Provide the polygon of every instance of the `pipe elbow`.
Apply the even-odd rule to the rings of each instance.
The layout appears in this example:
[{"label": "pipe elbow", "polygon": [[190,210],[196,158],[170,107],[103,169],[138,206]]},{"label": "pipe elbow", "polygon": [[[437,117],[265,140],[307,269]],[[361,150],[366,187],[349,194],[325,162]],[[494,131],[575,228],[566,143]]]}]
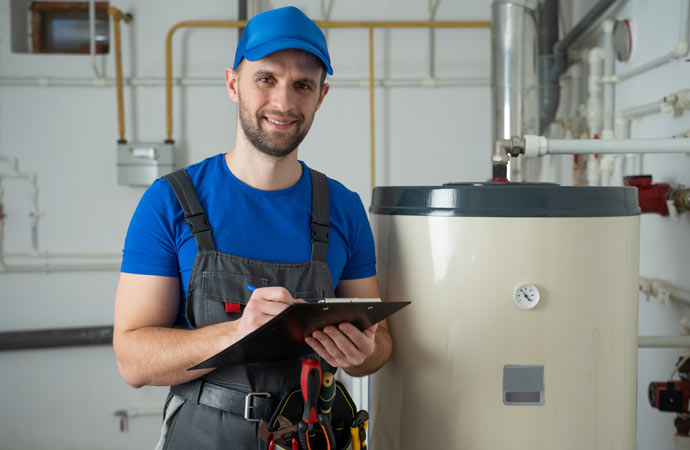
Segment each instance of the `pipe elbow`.
[{"label": "pipe elbow", "polygon": [[687,42],[678,42],[676,46],[674,58],[679,59],[685,57],[689,52],[689,43]]}]

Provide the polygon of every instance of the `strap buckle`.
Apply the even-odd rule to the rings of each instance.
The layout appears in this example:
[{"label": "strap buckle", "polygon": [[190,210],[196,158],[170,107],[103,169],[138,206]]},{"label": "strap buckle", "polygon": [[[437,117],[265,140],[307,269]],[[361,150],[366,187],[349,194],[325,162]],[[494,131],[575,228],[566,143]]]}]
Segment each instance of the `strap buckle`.
[{"label": "strap buckle", "polygon": [[184,217],[185,222],[187,223],[191,230],[192,235],[210,230],[207,218],[205,211],[197,214]]},{"label": "strap buckle", "polygon": [[252,401],[252,397],[259,397],[270,398],[270,393],[264,392],[251,392],[246,395],[245,400],[244,419],[250,422],[260,422],[262,419],[256,419],[250,418],[250,410],[255,408]]},{"label": "strap buckle", "polygon": [[317,222],[311,221],[312,238],[312,242],[313,241],[324,243],[328,243],[329,229],[330,229],[329,225],[325,225]]}]

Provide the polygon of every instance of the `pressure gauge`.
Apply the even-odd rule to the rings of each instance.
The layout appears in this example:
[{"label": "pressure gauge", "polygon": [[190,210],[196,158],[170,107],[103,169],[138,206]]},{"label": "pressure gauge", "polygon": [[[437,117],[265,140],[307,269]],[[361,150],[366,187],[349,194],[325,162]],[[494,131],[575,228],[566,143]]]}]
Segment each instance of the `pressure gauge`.
[{"label": "pressure gauge", "polygon": [[534,284],[524,283],[517,286],[514,290],[513,295],[513,299],[515,303],[519,308],[524,309],[532,309],[539,303],[540,299],[540,292]]}]

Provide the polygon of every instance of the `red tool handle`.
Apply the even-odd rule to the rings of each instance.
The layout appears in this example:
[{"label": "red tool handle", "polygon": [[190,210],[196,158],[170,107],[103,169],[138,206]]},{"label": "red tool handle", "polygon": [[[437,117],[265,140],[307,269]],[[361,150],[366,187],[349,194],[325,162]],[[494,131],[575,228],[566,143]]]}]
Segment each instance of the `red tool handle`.
[{"label": "red tool handle", "polygon": [[313,424],[318,422],[318,417],[317,404],[319,397],[321,381],[321,367],[319,361],[309,357],[302,362],[301,375],[301,389],[304,402],[304,410],[302,420],[308,424]]}]

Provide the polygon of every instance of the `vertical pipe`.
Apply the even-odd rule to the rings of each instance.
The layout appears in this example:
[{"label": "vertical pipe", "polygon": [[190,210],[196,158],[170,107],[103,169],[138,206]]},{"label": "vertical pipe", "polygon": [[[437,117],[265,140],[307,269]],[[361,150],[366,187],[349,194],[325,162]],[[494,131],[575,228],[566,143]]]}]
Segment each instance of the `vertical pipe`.
[{"label": "vertical pipe", "polygon": [[[492,128],[493,142],[502,139],[509,139],[513,136],[536,133],[539,126],[539,98],[537,68],[537,40],[536,11],[526,6],[526,1],[495,0],[492,6],[492,71],[491,75],[492,97]],[[508,176],[511,181],[520,181],[522,176],[520,166],[521,158],[511,158]]]},{"label": "vertical pipe", "polygon": [[95,55],[95,0],[89,0],[89,18],[90,48],[90,55],[92,64],[93,64]]},{"label": "vertical pipe", "polygon": [[375,187],[375,119],[374,112],[375,114],[374,102],[375,98],[374,91],[374,27],[369,25],[369,89],[370,111],[370,171],[371,187]]},{"label": "vertical pipe", "polygon": [[123,81],[121,55],[120,26],[120,21],[124,18],[127,22],[128,20],[121,11],[114,7],[110,7],[108,11],[113,18],[115,49],[116,82],[117,90],[118,122],[119,138],[117,143],[126,143],[125,134],[124,112],[123,97]]},{"label": "vertical pipe", "polygon": [[[609,139],[614,137],[614,87],[612,83],[605,83],[603,87],[604,107],[604,123],[602,135],[603,139]],[[613,32],[615,21],[608,19],[603,22],[602,27],[604,34],[604,49],[605,53],[604,62],[604,77],[608,78],[613,75],[615,62],[613,36]]]}]

